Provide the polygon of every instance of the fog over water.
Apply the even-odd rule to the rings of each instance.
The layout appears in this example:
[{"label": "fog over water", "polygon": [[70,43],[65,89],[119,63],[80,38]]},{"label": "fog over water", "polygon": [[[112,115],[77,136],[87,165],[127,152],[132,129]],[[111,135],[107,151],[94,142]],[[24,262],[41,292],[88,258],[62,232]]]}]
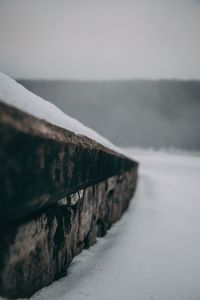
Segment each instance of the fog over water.
[{"label": "fog over water", "polygon": [[121,81],[103,81],[99,82],[95,81],[86,82],[76,81],[35,81],[28,80],[20,82],[35,93],[55,104],[68,114],[78,119],[87,125],[91,127],[118,145],[127,146],[161,148],[176,148],[188,150],[200,150],[200,81],[194,81],[163,80],[157,81],[139,80]]},{"label": "fog over water", "polygon": [[155,148],[166,147],[194,150],[200,150],[200,31],[200,0],[194,0],[87,0],[33,0],[0,0],[0,70],[14,78],[28,79],[24,83],[29,89],[54,103],[67,113],[91,127],[118,145]]}]

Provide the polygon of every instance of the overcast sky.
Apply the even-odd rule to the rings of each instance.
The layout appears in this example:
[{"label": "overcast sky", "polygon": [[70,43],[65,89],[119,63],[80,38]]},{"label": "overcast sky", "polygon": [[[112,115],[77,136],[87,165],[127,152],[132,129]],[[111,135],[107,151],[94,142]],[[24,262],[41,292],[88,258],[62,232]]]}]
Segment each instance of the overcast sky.
[{"label": "overcast sky", "polygon": [[56,0],[0,0],[0,70],[16,78],[61,78],[92,79],[135,78],[200,78],[200,1],[196,0]]}]

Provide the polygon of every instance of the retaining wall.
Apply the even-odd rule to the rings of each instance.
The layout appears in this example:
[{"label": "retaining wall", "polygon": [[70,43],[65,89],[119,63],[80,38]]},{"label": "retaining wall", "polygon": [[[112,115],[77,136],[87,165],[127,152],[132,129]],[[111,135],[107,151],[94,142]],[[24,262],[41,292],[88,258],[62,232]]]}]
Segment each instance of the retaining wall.
[{"label": "retaining wall", "polygon": [[42,287],[48,285],[67,273],[67,268],[75,255],[95,243],[96,237],[103,236],[112,224],[118,220],[126,209],[135,191],[137,179],[137,162],[109,149],[82,135],[77,135],[67,130],[48,123],[0,102],[0,204],[1,208],[0,213],[0,295],[12,298],[29,296]]}]

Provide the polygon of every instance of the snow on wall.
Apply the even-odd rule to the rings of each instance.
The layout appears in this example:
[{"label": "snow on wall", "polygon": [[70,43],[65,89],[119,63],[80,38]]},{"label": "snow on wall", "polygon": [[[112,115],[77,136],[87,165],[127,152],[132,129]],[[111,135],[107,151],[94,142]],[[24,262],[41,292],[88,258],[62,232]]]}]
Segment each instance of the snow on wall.
[{"label": "snow on wall", "polygon": [[34,94],[28,90],[11,78],[5,74],[0,72],[0,101],[21,110],[26,113],[30,114],[33,116],[46,121],[54,125],[64,128],[77,134],[84,135],[94,140],[100,144],[108,148],[124,155],[128,157],[129,155],[121,149],[113,144],[105,138],[93,130],[83,124],[77,120],[69,116],[59,109],[58,107],[51,103]]}]

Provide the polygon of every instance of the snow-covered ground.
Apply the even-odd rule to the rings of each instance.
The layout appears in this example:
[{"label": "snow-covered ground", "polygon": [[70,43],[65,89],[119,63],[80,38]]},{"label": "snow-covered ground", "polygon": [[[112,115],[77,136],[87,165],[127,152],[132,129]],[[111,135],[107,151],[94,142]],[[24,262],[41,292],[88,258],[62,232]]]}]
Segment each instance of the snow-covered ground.
[{"label": "snow-covered ground", "polygon": [[152,299],[165,300],[200,300],[200,294],[200,165],[200,155],[176,154],[160,152],[132,150],[133,157],[140,161],[140,175],[137,192],[128,210],[120,222],[113,226],[104,239],[99,239],[97,244],[88,250],[83,251],[80,255],[75,258],[69,270],[69,275],[37,293],[31,300],[40,300],[44,299],[53,300],[77,300],[81,299],[102,300],[130,300],[134,299],[139,300]]}]

